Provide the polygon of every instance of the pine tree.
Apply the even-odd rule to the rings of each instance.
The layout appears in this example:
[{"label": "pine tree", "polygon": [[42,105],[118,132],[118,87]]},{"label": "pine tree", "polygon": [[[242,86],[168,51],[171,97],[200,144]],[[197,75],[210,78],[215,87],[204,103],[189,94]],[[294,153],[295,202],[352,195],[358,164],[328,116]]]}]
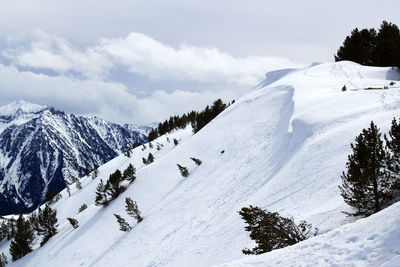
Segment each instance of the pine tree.
[{"label": "pine tree", "polygon": [[129,181],[131,183],[136,179],[135,175],[136,171],[135,167],[131,164],[129,164],[127,168],[124,171],[122,175],[122,179],[125,180]]},{"label": "pine tree", "polygon": [[80,213],[87,208],[87,206],[84,202],[79,209],[78,212],[79,213]]},{"label": "pine tree", "polygon": [[199,159],[193,157],[191,158],[198,166],[202,164],[202,161]]},{"label": "pine tree", "polygon": [[187,168],[182,166],[179,164],[177,164],[178,168],[180,172],[183,177],[187,177],[189,174],[189,172]]},{"label": "pine tree", "polygon": [[115,218],[116,216],[117,222],[118,222],[120,226],[120,230],[123,231],[127,232],[131,230],[132,227],[119,215],[118,214],[114,214]]},{"label": "pine tree", "polygon": [[111,201],[112,200],[116,198],[123,192],[126,190],[126,187],[121,185],[120,183],[122,182],[122,176],[121,172],[117,169],[114,173],[110,175],[105,187],[106,193],[111,197]]},{"label": "pine tree", "polygon": [[398,200],[396,199],[400,197],[400,120],[398,124],[396,120],[397,119],[393,118],[391,128],[389,132],[389,136],[384,135],[384,140],[385,138],[387,149],[388,147],[387,162],[388,170],[390,177],[391,188],[391,192],[389,196],[389,200],[390,199]]},{"label": "pine tree", "polygon": [[7,221],[5,220],[3,220],[0,225],[0,242],[4,239],[6,239],[9,234],[9,230]]},{"label": "pine tree", "polygon": [[70,217],[67,218],[70,223],[74,229],[77,229],[79,227],[78,220],[77,220],[73,218],[68,218]]},{"label": "pine tree", "polygon": [[[302,220],[299,225],[296,225],[293,218],[286,218],[281,216],[277,213],[268,212],[257,207],[249,206],[249,208],[244,207],[238,212],[248,225],[244,229],[250,233],[250,238],[256,242],[257,246],[251,250],[246,248],[242,252],[245,254],[261,254],[272,250],[281,248],[292,245],[309,238],[312,233],[312,225]],[[317,234],[318,230],[319,229],[315,228],[313,235]]]},{"label": "pine tree", "polygon": [[147,165],[148,164],[146,159],[143,157],[142,160],[145,165]]},{"label": "pine tree", "polygon": [[15,261],[21,258],[32,251],[31,244],[33,240],[33,233],[28,221],[25,221],[22,215],[20,215],[16,222],[16,230],[14,235],[14,239],[15,240],[11,241],[10,248],[10,253],[12,257],[12,260]]},{"label": "pine tree", "polygon": [[143,219],[143,217],[141,217],[141,213],[138,208],[136,201],[133,201],[130,197],[126,197],[126,201],[125,199],[126,204],[125,207],[127,214],[136,219],[138,222],[139,224]]},{"label": "pine tree", "polygon": [[383,147],[383,143],[381,139],[381,133],[371,120],[370,128],[364,129],[360,135],[355,138],[355,145],[351,144],[353,153],[348,156],[348,160],[346,164],[347,168],[347,173],[343,172],[342,177],[342,185],[339,187],[344,200],[348,205],[352,206],[355,210],[354,216],[360,215],[367,216],[372,214],[381,210],[387,195],[389,184],[387,172],[385,169],[385,162],[387,155]]},{"label": "pine tree", "polygon": [[100,206],[100,205],[105,206],[106,206],[110,203],[109,202],[107,195],[105,186],[101,178],[100,181],[96,189],[96,192],[95,205]]},{"label": "pine tree", "polygon": [[45,208],[38,215],[37,223],[35,225],[35,230],[39,235],[43,235],[43,239],[41,243],[39,244],[42,246],[53,236],[58,232],[57,229],[58,224],[57,213],[55,209],[54,210],[49,207],[51,206],[45,205]]},{"label": "pine tree", "polygon": [[153,162],[154,161],[154,157],[152,153],[149,153],[147,159],[147,164],[149,164]]},{"label": "pine tree", "polygon": [[173,141],[175,146],[179,144],[178,140],[174,138]]},{"label": "pine tree", "polygon": [[8,264],[8,260],[5,254],[3,253],[1,253],[0,256],[0,267],[4,267]]},{"label": "pine tree", "polygon": [[394,24],[383,21],[376,37],[376,45],[374,53],[376,64],[378,66],[396,66],[400,67],[400,31],[398,27]]}]

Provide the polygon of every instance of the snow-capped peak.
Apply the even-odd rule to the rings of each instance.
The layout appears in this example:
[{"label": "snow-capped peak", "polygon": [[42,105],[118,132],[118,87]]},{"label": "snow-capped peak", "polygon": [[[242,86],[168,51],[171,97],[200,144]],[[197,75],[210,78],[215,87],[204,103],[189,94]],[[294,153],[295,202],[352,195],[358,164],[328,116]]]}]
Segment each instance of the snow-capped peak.
[{"label": "snow-capped peak", "polygon": [[19,99],[8,104],[0,107],[0,115],[5,116],[10,115],[14,115],[17,113],[36,113],[41,111],[47,108],[48,107],[32,103]]}]

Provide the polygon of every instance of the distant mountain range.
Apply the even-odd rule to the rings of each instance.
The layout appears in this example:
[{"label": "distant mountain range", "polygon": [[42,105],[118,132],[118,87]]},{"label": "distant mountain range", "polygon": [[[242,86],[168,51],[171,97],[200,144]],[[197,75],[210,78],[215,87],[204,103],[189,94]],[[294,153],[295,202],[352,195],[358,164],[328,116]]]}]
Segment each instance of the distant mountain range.
[{"label": "distant mountain range", "polygon": [[132,147],[133,143],[141,144],[147,141],[147,133],[151,130],[151,126],[121,125],[109,122],[93,116],[88,117],[69,114],[51,107],[42,106],[18,100],[0,108],[0,215],[26,212],[42,203],[48,190],[56,192],[63,189],[71,181],[71,176],[79,176],[86,168],[92,169],[95,165],[99,166]]}]

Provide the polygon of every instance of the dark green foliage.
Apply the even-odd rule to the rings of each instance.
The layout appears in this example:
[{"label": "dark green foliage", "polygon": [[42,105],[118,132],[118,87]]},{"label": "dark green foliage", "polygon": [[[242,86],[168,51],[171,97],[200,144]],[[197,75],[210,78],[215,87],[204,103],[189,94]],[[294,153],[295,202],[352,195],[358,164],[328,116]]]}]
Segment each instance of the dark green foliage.
[{"label": "dark green foliage", "polygon": [[79,227],[78,220],[77,220],[73,218],[67,218],[70,223],[74,229],[75,229]]},{"label": "dark green foliage", "polygon": [[46,205],[43,211],[39,210],[36,223],[34,224],[34,228],[37,233],[38,234],[43,236],[43,239],[40,245],[42,246],[53,236],[57,233],[57,228],[58,224],[56,223],[58,222],[56,210],[51,209],[50,206]]},{"label": "dark green foliage", "polygon": [[200,130],[226,108],[226,104],[223,103],[221,99],[215,100],[211,108],[208,105],[203,111],[197,114],[196,119],[195,121],[191,122],[192,127],[193,129],[193,133],[197,133]]},{"label": "dark green foliage", "polygon": [[121,185],[121,182],[124,180],[120,171],[116,170],[115,172],[110,175],[105,185],[104,185],[102,180],[100,178],[100,182],[96,189],[96,192],[95,205],[99,205],[106,206],[113,200],[126,190],[125,186]]},{"label": "dark green foliage", "polygon": [[152,153],[149,153],[147,159],[147,164],[149,164],[153,162],[154,161],[154,157]]},{"label": "dark green foliage", "polygon": [[348,60],[356,62],[364,65],[379,66],[400,66],[400,32],[397,26],[394,24],[383,21],[378,33],[378,35],[374,29],[364,29],[360,31],[356,28],[351,32],[351,36],[347,36],[345,40],[335,56],[335,61]]},{"label": "dark green foliage", "polygon": [[136,179],[135,172],[136,174],[136,170],[135,167],[131,164],[129,164],[127,168],[124,171],[122,177],[123,180],[126,180],[130,182],[131,183]]},{"label": "dark green foliage", "polygon": [[138,222],[139,224],[143,219],[143,217],[141,217],[141,213],[138,208],[136,201],[133,201],[130,197],[126,197],[126,201],[125,199],[126,204],[125,207],[127,214],[136,219]]},{"label": "dark green foliage", "polygon": [[151,148],[152,150],[153,146],[153,145],[150,141],[149,144],[149,148]]},{"label": "dark green foliage", "polygon": [[117,170],[112,174],[110,175],[105,187],[108,195],[110,195],[110,196],[112,200],[116,198],[122,193],[126,190],[126,187],[121,185],[122,180],[122,175],[120,171],[118,170]]},{"label": "dark green foliage", "polygon": [[107,195],[105,186],[101,178],[100,181],[100,182],[96,188],[96,192],[95,205],[100,206],[100,205],[105,206],[106,206],[109,204],[109,200]]},{"label": "dark green foliage", "polygon": [[124,151],[126,152],[124,153],[126,157],[130,158],[131,157],[131,153],[130,150],[126,150],[128,151]]},{"label": "dark green foliage", "polygon": [[84,203],[85,204],[82,204],[78,211],[78,213],[79,213],[86,209],[87,207],[88,206]]},{"label": "dark green foliage", "polygon": [[84,176],[89,176],[90,172],[89,168],[87,166],[85,167]]},{"label": "dark green foliage", "polygon": [[[153,128],[150,132],[148,136],[149,143],[158,137],[170,132],[176,129],[182,129],[186,127],[190,123],[193,128],[193,132],[195,133],[197,132],[226,108],[226,104],[223,103],[221,99],[217,99],[210,108],[208,105],[204,110],[200,112],[192,111],[185,114],[181,116],[171,116],[170,118],[159,124],[157,128]],[[174,144],[177,145],[177,143]]]},{"label": "dark green foliage", "polygon": [[146,158],[142,157],[142,159],[143,163],[147,165],[147,161]]},{"label": "dark green foliage", "polygon": [[8,231],[7,240],[12,240],[10,239],[14,238],[16,230],[16,220],[12,218],[10,218],[9,220],[8,218],[7,228],[8,226]]},{"label": "dark green foliage", "polygon": [[4,267],[8,264],[8,260],[4,253],[1,253],[0,256],[0,267]]},{"label": "dark green foliage", "polygon": [[355,210],[354,216],[360,215],[367,216],[372,214],[381,210],[387,197],[388,191],[390,185],[387,173],[385,169],[385,162],[387,155],[384,149],[380,131],[371,120],[370,128],[364,129],[360,135],[356,137],[355,144],[351,146],[353,153],[348,156],[348,160],[346,164],[347,168],[347,173],[343,172],[342,177],[342,185],[339,187],[344,200],[348,205],[352,206]]},{"label": "dark green foliage", "polygon": [[191,158],[198,166],[202,164],[202,161],[199,159],[193,157]]},{"label": "dark green foliage", "polygon": [[147,148],[145,144],[143,144],[141,150],[142,148],[142,152],[143,151]]},{"label": "dark green foliage", "polygon": [[373,55],[375,48],[376,31],[373,29],[364,29],[360,31],[356,28],[351,32],[351,36],[346,38],[342,45],[337,52],[337,55],[335,55],[335,61],[348,60],[356,62],[365,65],[373,65]]},{"label": "dark green foliage", "polygon": [[183,177],[187,177],[189,174],[189,172],[187,168],[182,166],[179,164],[177,164],[178,168],[180,172]]},{"label": "dark green foliage", "polygon": [[10,253],[12,257],[12,260],[15,261],[21,258],[32,251],[31,244],[33,240],[33,233],[30,225],[28,221],[25,221],[22,215],[20,215],[16,222],[16,230],[14,235],[14,239],[15,240],[11,241],[10,248]]},{"label": "dark green foliage", "polygon": [[156,139],[157,137],[158,139],[158,132],[156,128],[154,128],[149,132],[148,137],[148,141],[150,142]]},{"label": "dark green foliage", "polygon": [[378,34],[376,38],[375,59],[376,60],[375,65],[380,66],[400,66],[400,32],[398,27],[394,24],[383,21],[379,30]]},{"label": "dark green foliage", "polygon": [[388,174],[390,177],[390,194],[389,199],[399,200],[398,199],[400,196],[400,120],[398,123],[393,117],[391,128],[389,132],[389,136],[383,136],[386,141],[386,145],[389,151],[387,156],[387,164]]},{"label": "dark green foliage", "polygon": [[119,222],[120,230],[122,231],[126,231],[124,232],[130,231],[132,227],[119,215],[118,214],[114,214],[115,218],[116,217],[118,224]]},{"label": "dark green foliage", "polygon": [[52,200],[54,196],[53,190],[49,189],[48,188],[48,192],[47,190],[45,197],[46,199],[46,202],[48,202]]},{"label": "dark green foliage", "polygon": [[342,88],[342,91],[347,91],[347,88],[345,84]]},{"label": "dark green foliage", "polygon": [[[299,225],[296,225],[293,218],[286,218],[281,216],[277,213],[268,212],[257,207],[250,206],[243,208],[238,212],[248,225],[244,229],[250,233],[250,238],[256,242],[257,246],[252,249],[245,249],[241,251],[245,254],[260,254],[288,246],[293,245],[310,237],[312,233],[312,225],[302,220]],[[316,227],[314,231],[314,237],[318,231]]]},{"label": "dark green foliage", "polygon": [[178,140],[174,138],[173,141],[175,146],[179,144]]},{"label": "dark green foliage", "polygon": [[8,224],[6,220],[2,220],[0,226],[0,243],[2,240],[7,238],[9,234],[9,229]]}]

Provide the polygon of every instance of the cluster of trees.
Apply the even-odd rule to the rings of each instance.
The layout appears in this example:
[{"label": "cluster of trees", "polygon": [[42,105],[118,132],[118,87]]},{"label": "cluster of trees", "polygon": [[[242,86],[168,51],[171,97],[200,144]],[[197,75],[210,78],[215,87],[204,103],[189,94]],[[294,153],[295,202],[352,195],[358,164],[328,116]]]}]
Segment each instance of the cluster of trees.
[{"label": "cluster of trees", "polygon": [[368,129],[363,129],[361,133],[355,138],[355,144],[351,144],[352,154],[348,155],[347,167],[347,171],[341,175],[342,183],[339,187],[345,202],[353,208],[354,212],[349,214],[355,216],[368,216],[381,210],[396,201],[400,199],[400,123],[394,118],[388,135],[384,135],[385,146],[380,132],[372,120]]},{"label": "cluster of trees", "polygon": [[154,160],[154,158],[153,154],[149,152],[147,159],[143,157],[142,160],[145,165],[151,164]]},{"label": "cluster of trees", "polygon": [[317,228],[313,229],[311,224],[307,223],[306,221],[302,221],[297,225],[292,218],[283,217],[276,213],[269,212],[258,207],[254,207],[250,205],[249,207],[244,207],[238,212],[242,218],[249,225],[245,227],[246,231],[250,232],[250,238],[256,242],[257,246],[252,249],[245,249],[241,251],[245,254],[261,254],[272,250],[286,247],[292,245],[309,238],[311,235],[315,236],[318,232]]},{"label": "cluster of trees", "polygon": [[[126,197],[125,202],[125,209],[128,215],[132,217],[137,220],[137,223],[140,223],[143,219],[143,218],[136,202],[137,201],[133,201],[130,197]],[[120,227],[121,232],[122,231],[130,231],[132,228],[126,220],[119,215],[118,214],[114,214]]]},{"label": "cluster of trees", "polygon": [[136,178],[135,174],[137,170],[130,163],[123,173],[118,170],[111,174],[105,184],[103,182],[100,178],[100,182],[96,189],[95,205],[107,206],[111,201],[115,199],[122,193],[126,190],[126,186],[121,183],[128,180],[131,184]]},{"label": "cluster of trees", "polygon": [[379,30],[378,34],[374,28],[358,30],[358,27],[351,32],[351,35],[346,37],[342,45],[338,50],[335,56],[335,61],[348,60],[356,62],[363,65],[376,66],[396,66],[400,67],[400,32],[398,27],[394,24],[384,21],[383,21]]},{"label": "cluster of trees", "polygon": [[39,245],[43,246],[53,235],[57,234],[57,230],[58,222],[56,210],[52,209],[46,204],[43,210],[39,208],[36,212],[32,212],[29,218],[25,219],[24,216],[20,215],[17,220],[12,222],[12,226],[9,230],[11,233],[10,239],[13,238],[10,244],[10,252],[13,262],[19,259],[32,251],[32,244],[36,236],[42,239]]},{"label": "cluster of trees", "polygon": [[[198,131],[213,119],[228,106],[220,99],[214,101],[211,107],[207,106],[202,112],[192,111],[188,113],[181,116],[171,116],[170,118],[159,124],[157,128],[153,128],[149,133],[148,138],[149,143],[158,137],[170,132],[174,130],[179,128],[184,129],[190,122],[192,126],[194,134]],[[234,103],[234,101],[231,102]]]}]

